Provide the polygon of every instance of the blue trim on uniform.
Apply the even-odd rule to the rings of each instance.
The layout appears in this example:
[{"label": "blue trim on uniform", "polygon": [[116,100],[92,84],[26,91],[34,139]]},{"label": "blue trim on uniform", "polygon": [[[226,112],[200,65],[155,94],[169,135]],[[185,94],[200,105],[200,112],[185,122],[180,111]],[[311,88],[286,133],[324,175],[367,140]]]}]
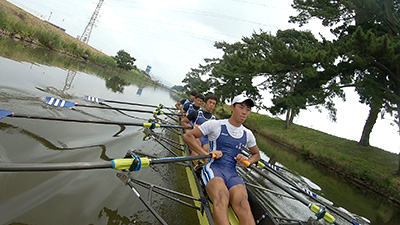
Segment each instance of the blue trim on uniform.
[{"label": "blue trim on uniform", "polygon": [[236,161],[234,158],[237,154],[241,153],[242,148],[247,145],[247,133],[245,129],[242,130],[243,134],[240,138],[235,138],[230,135],[227,129],[227,124],[221,124],[221,129],[220,134],[216,140],[210,142],[210,146],[209,151],[218,150],[222,151],[223,155],[220,159],[213,159],[208,162],[202,171],[202,179],[204,184],[207,185],[209,181],[215,177],[219,177],[223,179],[228,190],[233,187],[240,184],[245,185],[243,180],[238,174],[236,168]]},{"label": "blue trim on uniform", "polygon": [[[199,109],[197,112],[197,116],[195,120],[192,125],[200,125],[207,121],[216,119],[216,117],[210,113],[211,115],[212,116],[208,119],[205,117],[204,112],[202,109]],[[199,138],[201,142],[201,146],[203,146],[207,144],[209,144],[208,137],[208,135],[206,135]],[[191,120],[190,122],[192,122]]]}]

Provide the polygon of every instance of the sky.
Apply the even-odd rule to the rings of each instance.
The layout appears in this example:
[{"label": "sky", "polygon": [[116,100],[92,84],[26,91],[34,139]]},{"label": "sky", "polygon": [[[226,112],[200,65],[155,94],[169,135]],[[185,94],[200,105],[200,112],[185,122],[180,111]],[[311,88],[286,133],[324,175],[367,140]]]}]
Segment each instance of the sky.
[{"label": "sky", "polygon": [[[253,33],[261,30],[275,34],[278,29],[283,30],[287,29],[310,30],[318,38],[320,34],[329,39],[333,38],[332,34],[316,20],[303,27],[288,22],[290,16],[296,15],[296,11],[291,7],[292,0],[142,0],[104,0],[101,7],[89,40],[89,45],[113,57],[120,50],[124,50],[136,59],[135,64],[141,69],[145,70],[148,65],[152,67],[151,74],[170,86],[179,85],[191,68],[195,68],[204,63],[205,58],[222,57],[222,52],[214,47],[215,41],[225,41],[229,43],[240,41],[242,37],[248,37]],[[357,94],[351,89],[346,89],[347,101],[336,100],[338,110],[337,115],[338,119],[336,123],[329,120],[327,111],[319,112],[315,109],[303,110],[294,122],[298,124],[320,130],[341,137],[356,141],[360,139],[362,130],[369,111],[368,107],[359,103]],[[95,10],[100,0],[71,0],[67,1],[51,0],[7,0],[12,3],[38,17],[66,29],[66,33],[74,37],[81,36]],[[393,119],[387,116],[383,119],[379,118],[371,134],[370,144],[394,153],[400,153],[400,136],[398,132],[398,127],[391,125]],[[271,105],[269,93],[263,93],[265,106]]]}]

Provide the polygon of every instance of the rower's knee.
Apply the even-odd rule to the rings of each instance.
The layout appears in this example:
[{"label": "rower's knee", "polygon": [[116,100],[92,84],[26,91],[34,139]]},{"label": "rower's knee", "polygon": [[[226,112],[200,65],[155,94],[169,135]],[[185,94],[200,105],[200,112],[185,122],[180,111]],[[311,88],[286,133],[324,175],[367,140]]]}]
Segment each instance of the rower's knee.
[{"label": "rower's knee", "polygon": [[218,192],[215,196],[213,200],[213,203],[215,207],[228,207],[229,203],[229,192],[224,190],[220,190],[222,191],[218,191]]},{"label": "rower's knee", "polygon": [[251,211],[251,209],[248,201],[247,198],[242,198],[240,199],[234,203],[232,204],[235,204],[234,208],[243,212],[247,211]]}]

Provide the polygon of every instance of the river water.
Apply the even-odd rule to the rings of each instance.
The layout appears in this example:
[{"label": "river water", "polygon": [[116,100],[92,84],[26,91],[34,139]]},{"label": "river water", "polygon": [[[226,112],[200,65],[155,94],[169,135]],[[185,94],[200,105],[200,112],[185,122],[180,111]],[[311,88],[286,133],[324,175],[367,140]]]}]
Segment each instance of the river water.
[{"label": "river water", "polygon": [[[74,60],[65,62],[63,57],[42,49],[32,49],[0,39],[1,52],[0,63],[0,110],[7,110],[19,115],[85,120],[99,120],[125,122],[145,122],[149,119],[153,118],[151,114],[130,112],[124,115],[116,111],[77,107],[73,109],[50,106],[45,103],[45,98],[49,96],[81,104],[97,105],[84,99],[85,94],[106,99],[157,105],[161,103],[167,106],[173,106],[177,100],[176,96],[165,89],[141,84],[121,85],[110,82],[116,80],[105,75],[62,68],[58,62],[63,61],[62,65],[73,65],[85,71],[86,64]],[[47,172],[0,172],[0,224],[158,224],[156,220],[128,187],[117,178],[115,169]],[[160,156],[169,156],[169,152],[153,140],[144,140],[143,127],[72,123],[32,119],[7,117],[0,120],[0,161],[12,163],[88,162],[105,161],[123,157],[129,149],[148,154]],[[313,166],[262,137],[257,137],[260,148],[277,161],[285,175],[327,199],[326,202],[348,210],[372,221],[372,224],[400,224],[399,210],[384,200],[346,184],[340,179]],[[135,173],[135,178],[184,193],[190,193],[181,165],[169,164],[145,168]],[[297,201],[256,189],[256,193],[274,215],[306,220],[314,214]],[[192,209],[158,195],[153,195],[153,206],[169,224],[197,224],[196,212]],[[255,173],[239,169],[245,180],[275,191],[280,190]],[[147,198],[147,189],[138,187],[138,191]],[[154,110],[150,108],[129,106],[134,109]],[[168,131],[160,130],[160,134],[168,134]],[[161,117],[172,123],[168,117]]]}]

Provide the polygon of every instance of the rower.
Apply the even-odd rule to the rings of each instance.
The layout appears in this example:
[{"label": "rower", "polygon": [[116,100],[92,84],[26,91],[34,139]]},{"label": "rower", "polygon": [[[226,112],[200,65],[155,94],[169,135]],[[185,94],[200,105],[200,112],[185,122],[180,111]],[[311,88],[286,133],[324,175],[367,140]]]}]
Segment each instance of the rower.
[{"label": "rower", "polygon": [[[181,123],[182,126],[192,126],[196,128],[205,122],[209,120],[212,120],[217,119],[212,113],[216,105],[217,101],[217,97],[214,95],[208,95],[205,99],[205,103],[204,110],[201,109],[192,111],[193,112],[189,113],[187,117],[182,118]],[[208,136],[204,136],[197,139],[196,140],[203,148],[204,150],[208,152],[209,148]],[[198,155],[195,151],[191,151],[191,155]],[[193,162],[196,168],[198,164],[198,162],[197,161],[193,161]]]},{"label": "rower", "polygon": [[[251,109],[254,105],[254,101],[243,95],[239,95],[234,98],[230,107],[233,115],[228,119],[222,120],[210,120],[202,124],[199,128],[189,131],[184,135],[184,139],[191,149],[199,154],[204,155],[211,153],[216,154],[216,159],[209,160],[202,170],[201,173],[202,180],[206,186],[206,190],[213,203],[214,219],[215,224],[229,224],[228,211],[229,203],[231,205],[239,219],[240,224],[255,224],[248,200],[248,196],[244,182],[238,174],[236,170],[236,164],[245,166],[241,161],[246,160],[250,163],[256,163],[260,158],[259,150],[253,133],[242,125],[250,114]],[[205,151],[196,141],[196,139],[205,135],[208,135],[210,146],[209,152]],[[245,145],[249,148],[251,155],[249,158],[241,154],[241,150]]]},{"label": "rower", "polygon": [[183,106],[188,103],[193,103],[195,99],[195,96],[198,94],[194,91],[192,91],[189,96],[189,99],[183,99],[176,103],[175,106],[176,108],[180,110],[180,113],[183,113]]},{"label": "rower", "polygon": [[[183,114],[185,114],[185,116],[180,118],[182,119],[181,120],[186,117],[187,117],[187,115],[193,111],[198,110],[199,110],[201,106],[204,102],[204,96],[201,94],[197,94],[193,103],[192,104],[188,103],[183,106]],[[181,123],[182,125],[182,120]]]}]

